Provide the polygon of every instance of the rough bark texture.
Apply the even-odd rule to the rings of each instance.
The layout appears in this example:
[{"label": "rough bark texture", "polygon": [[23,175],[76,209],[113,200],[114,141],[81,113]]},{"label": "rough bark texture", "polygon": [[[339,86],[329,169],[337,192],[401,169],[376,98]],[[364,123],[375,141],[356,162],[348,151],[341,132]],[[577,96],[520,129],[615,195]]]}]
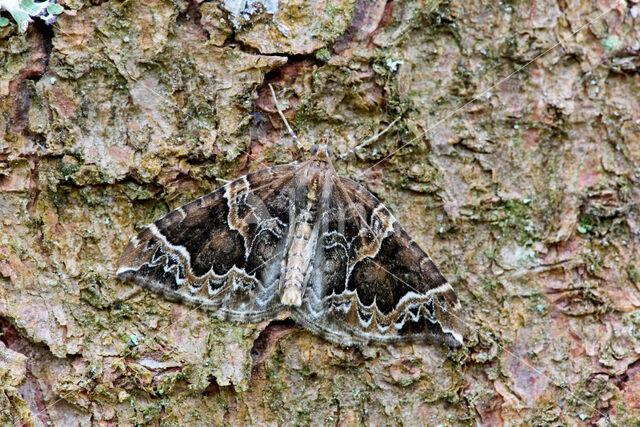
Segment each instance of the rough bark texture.
[{"label": "rough bark texture", "polygon": [[[241,12],[236,2],[100,1],[62,0],[66,11],[54,26],[34,25],[23,35],[13,26],[0,29],[0,419],[3,424],[261,424],[598,425],[640,423],[640,26],[636,1],[532,1],[515,2],[371,0],[264,2]],[[402,114],[402,120],[380,140],[336,165],[341,173],[362,182],[383,201],[430,254],[456,288],[466,312],[466,347],[458,351],[421,344],[344,349],[326,342],[284,320],[256,325],[232,325],[117,280],[113,274],[121,249],[140,227],[173,208],[251,170],[290,161],[298,155],[275,112],[265,83],[276,85],[291,123],[306,147],[324,138],[339,153],[350,149]]]}]

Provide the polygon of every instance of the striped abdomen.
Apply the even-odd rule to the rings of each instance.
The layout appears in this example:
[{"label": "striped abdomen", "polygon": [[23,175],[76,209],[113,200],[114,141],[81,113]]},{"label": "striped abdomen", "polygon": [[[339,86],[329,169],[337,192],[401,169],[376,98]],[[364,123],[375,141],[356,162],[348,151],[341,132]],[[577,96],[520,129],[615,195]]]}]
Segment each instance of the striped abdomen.
[{"label": "striped abdomen", "polygon": [[281,300],[283,304],[293,306],[301,306],[304,281],[313,252],[315,244],[311,241],[315,216],[316,190],[317,185],[315,180],[307,194],[307,206],[297,217],[292,241],[288,251],[286,264],[285,275],[282,284],[283,291]]}]

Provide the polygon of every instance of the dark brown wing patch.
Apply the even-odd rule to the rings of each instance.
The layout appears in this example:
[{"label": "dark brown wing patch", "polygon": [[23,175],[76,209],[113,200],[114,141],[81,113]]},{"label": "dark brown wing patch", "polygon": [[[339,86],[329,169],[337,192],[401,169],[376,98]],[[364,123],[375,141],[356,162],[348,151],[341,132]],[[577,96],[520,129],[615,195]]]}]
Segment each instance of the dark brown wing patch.
[{"label": "dark brown wing patch", "polygon": [[437,337],[443,338],[450,346],[462,345],[462,318],[461,307],[453,290],[428,256],[408,235],[386,208],[368,191],[350,179],[338,178],[330,200],[325,200],[326,206],[321,209],[325,215],[313,272],[307,287],[303,304],[295,313],[297,321],[334,341],[347,345],[378,341],[404,341]]},{"label": "dark brown wing patch", "polygon": [[290,165],[264,169],[238,179],[212,193],[174,210],[141,231],[126,247],[119,261],[118,276],[123,280],[132,280],[171,299],[183,301],[212,310],[222,317],[243,321],[256,321],[268,318],[281,309],[276,296],[281,263],[286,251],[292,209],[289,199],[294,190],[293,177],[297,167]]}]

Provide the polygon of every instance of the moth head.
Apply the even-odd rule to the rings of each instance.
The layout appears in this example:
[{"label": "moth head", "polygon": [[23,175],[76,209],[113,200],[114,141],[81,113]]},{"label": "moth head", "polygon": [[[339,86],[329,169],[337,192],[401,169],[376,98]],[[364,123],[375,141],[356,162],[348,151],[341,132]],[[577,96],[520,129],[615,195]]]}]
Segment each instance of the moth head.
[{"label": "moth head", "polygon": [[316,158],[316,160],[325,160],[330,161],[333,154],[332,148],[325,144],[314,144],[311,148],[310,152],[310,156]]}]

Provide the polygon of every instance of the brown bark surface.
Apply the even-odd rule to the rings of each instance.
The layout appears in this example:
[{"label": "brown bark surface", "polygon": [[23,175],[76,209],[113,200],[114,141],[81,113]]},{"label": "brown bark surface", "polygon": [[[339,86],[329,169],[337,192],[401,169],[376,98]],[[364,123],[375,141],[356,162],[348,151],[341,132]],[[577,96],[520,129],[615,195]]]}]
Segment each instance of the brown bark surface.
[{"label": "brown bark surface", "polygon": [[[24,35],[13,26],[0,28],[0,422],[9,425],[255,424],[405,425],[629,425],[640,421],[640,5],[633,0],[512,2],[379,0],[257,2],[242,12],[234,1],[62,1],[66,11],[52,27],[34,23]],[[291,123],[305,147],[326,140],[338,154],[346,152],[402,115],[400,122],[379,140],[336,164],[340,173],[360,181],[379,197],[430,255],[456,289],[466,312],[465,347],[459,350],[419,343],[346,348],[333,345],[284,320],[248,325],[225,322],[117,280],[114,273],[122,247],[144,224],[232,179],[264,166],[289,162],[299,156],[275,112],[266,83],[274,84]]]}]

